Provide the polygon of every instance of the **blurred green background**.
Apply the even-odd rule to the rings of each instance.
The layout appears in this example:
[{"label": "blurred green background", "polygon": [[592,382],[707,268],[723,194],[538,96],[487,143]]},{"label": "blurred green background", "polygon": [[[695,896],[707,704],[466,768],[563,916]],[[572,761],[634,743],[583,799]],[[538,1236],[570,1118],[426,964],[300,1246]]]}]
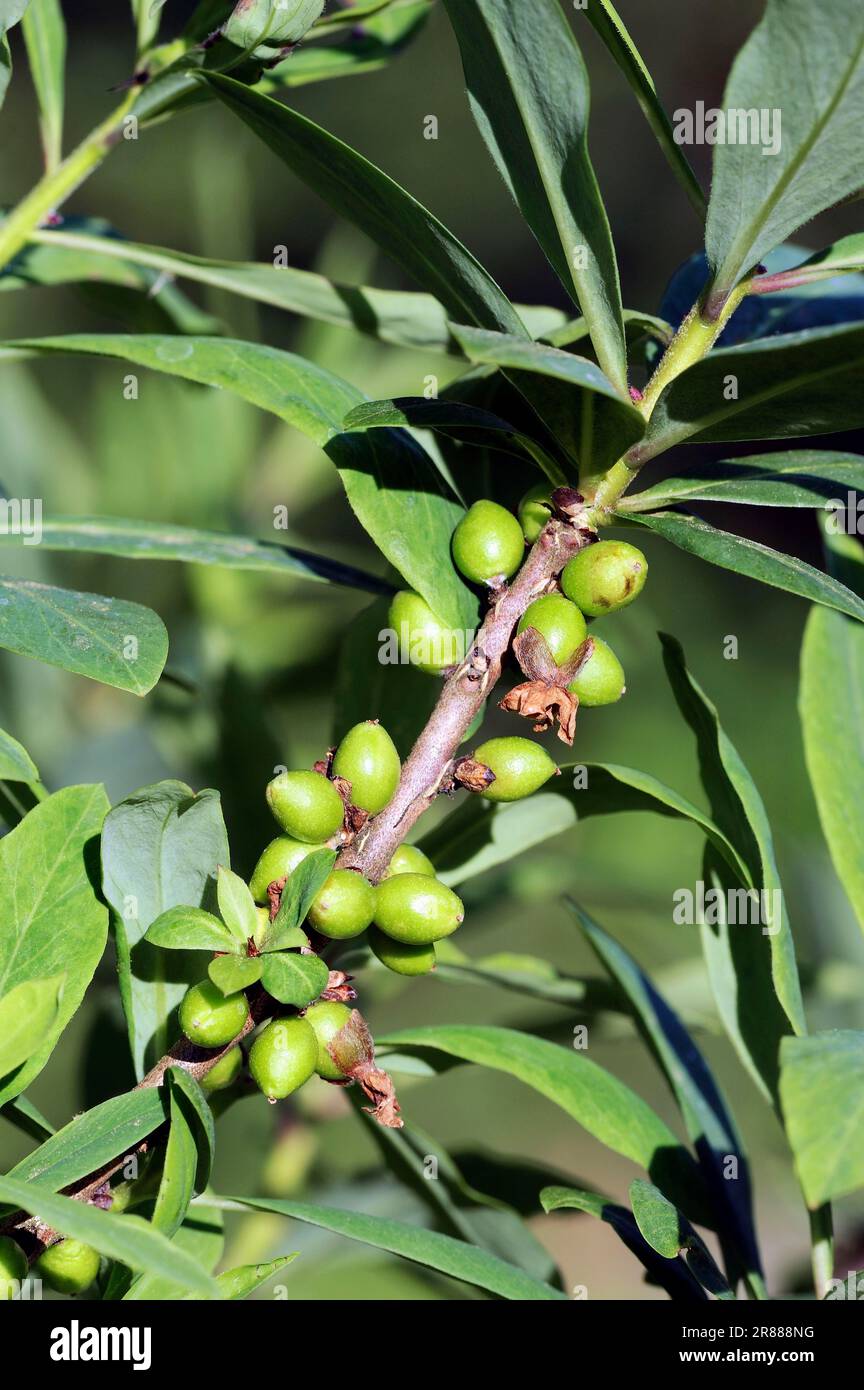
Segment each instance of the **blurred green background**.
[{"label": "blurred green background", "polygon": [[[31,750],[49,787],[102,779],[113,801],[167,775],[221,788],[236,868],[247,873],[272,830],[262,792],[275,764],[306,766],[329,745],[334,721],[334,684],[351,691],[349,633],[369,599],[345,589],[209,569],[3,550],[6,571],[142,601],[162,615],[172,639],[167,678],[144,701],[22,659],[0,656],[0,723]],[[796,708],[798,650],[807,606],[664,548],[646,538],[652,578],[641,602],[606,625],[628,672],[628,696],[619,706],[580,715],[575,755],[645,768],[701,803],[692,740],[664,681],[656,630],[674,631],[761,789],[773,824],[814,1025],[863,1026],[853,968],[864,969],[864,945],[824,849],[804,766]],[[290,542],[385,572],[343,499],[331,463],[300,435],[228,396],[141,374],[138,400],[124,400],[122,364],[59,360],[0,369],[4,437],[0,478],[9,495],[42,497],[46,514],[98,512],[273,537],[273,508],[287,507]],[[773,1289],[793,1288],[806,1253],[806,1222],[782,1136],[716,1028],[700,966],[697,929],[671,925],[672,891],[699,878],[701,846],[694,830],[666,819],[632,816],[596,819],[466,887],[467,923],[458,944],[472,956],[503,950],[537,952],[568,972],[598,973],[560,901],[570,891],[700,1020],[699,1039],[734,1105],[753,1158],[759,1224]],[[274,246],[286,245],[291,263],[382,286],[404,283],[363,238],[344,227],[225,111],[206,106],[123,143],[69,205],[69,212],[106,217],[130,238],[220,257],[272,260]],[[460,235],[515,300],[565,305],[562,294],[488,160],[467,108],[458,56],[443,13],[436,13],[418,41],[385,72],[292,92],[290,101],[381,164]],[[214,1181],[218,1191],[315,1195],[337,1203],[423,1221],[417,1202],[396,1184],[339,1090],[313,1083],[293,1106],[268,1107],[261,1096],[241,1100],[225,1115]],[[699,246],[699,228],[626,88],[587,24],[575,19],[593,79],[592,150],[617,241],[625,304],[655,312],[672,270]],[[544,1162],[620,1198],[635,1172],[518,1082],[465,1066],[436,1081],[401,1082],[404,1112],[454,1151],[482,1149]],[[720,7],[708,0],[620,0],[668,107],[719,103],[730,60],[762,9],[756,0]],[[408,1266],[264,1215],[229,1219],[231,1264],[299,1248],[304,1256],[278,1277],[292,1298],[435,1298],[471,1295]],[[190,291],[233,334],[292,348],[343,375],[374,397],[421,393],[427,373],[448,380],[455,363],[405,353],[225,296]],[[82,1010],[30,1095],[55,1123],[130,1083],[111,961],[106,960]],[[436,980],[406,984],[371,970],[360,976],[361,1004],[375,1031],[434,1021],[504,1023],[566,1040],[579,1019],[563,1008]],[[79,137],[107,111],[132,62],[131,26],[123,3],[64,4],[70,32],[67,141]],[[587,1217],[561,1214],[532,1223],[573,1284],[587,1284],[590,1297],[657,1297],[609,1228]],[[0,295],[3,337],[118,327],[110,309],[71,288]],[[40,175],[34,104],[19,42],[0,155],[4,204],[13,203]],[[638,1091],[680,1130],[662,1079],[630,1031],[595,1029],[589,1054]],[[811,517],[768,510],[745,520],[747,532],[815,561],[819,544]],[[849,214],[825,216],[807,232],[814,249],[852,227]],[[861,1245],[861,1201],[837,1209],[842,1239]],[[17,1160],[28,1143],[0,1124],[0,1165]],[[706,184],[710,149],[688,151]],[[439,117],[439,140],[423,139],[425,115]],[[724,638],[738,638],[738,659],[724,659]],[[168,24],[183,17],[184,5],[168,0]]]}]

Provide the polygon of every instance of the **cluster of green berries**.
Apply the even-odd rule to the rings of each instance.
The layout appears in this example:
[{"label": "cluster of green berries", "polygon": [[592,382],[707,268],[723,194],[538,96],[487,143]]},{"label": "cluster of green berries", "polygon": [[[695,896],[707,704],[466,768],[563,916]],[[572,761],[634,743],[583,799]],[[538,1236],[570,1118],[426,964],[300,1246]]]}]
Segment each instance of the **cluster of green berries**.
[{"label": "cluster of green berries", "polygon": [[[48,1248],[37,1261],[34,1270],[35,1275],[54,1290],[66,1294],[78,1294],[89,1288],[100,1271],[100,1256],[96,1250],[80,1241],[67,1238]],[[8,1301],[14,1298],[28,1276],[28,1262],[22,1248],[11,1237],[1,1236],[0,1241],[0,1301]]]},{"label": "cluster of green berries", "polygon": [[[560,591],[543,596],[529,606],[518,627],[520,633],[530,626],[541,633],[557,665],[565,665],[588,636],[587,620],[601,617],[623,608],[639,596],[647,577],[647,562],[642,552],[627,542],[602,540],[581,550],[569,562],[560,576]],[[455,528],[451,549],[456,567],[470,582],[495,587],[515,574],[523,560],[526,542],[532,545],[551,516],[552,508],[550,484],[538,484],[527,492],[518,506],[518,518],[494,501],[486,499],[475,502]],[[403,636],[403,646],[413,664],[433,674],[441,674],[462,659],[461,634],[445,625],[418,593],[403,590],[395,595],[390,608],[390,626]],[[625,691],[624,670],[610,645],[594,635],[592,654],[566,687],[585,707],[615,703]]]}]

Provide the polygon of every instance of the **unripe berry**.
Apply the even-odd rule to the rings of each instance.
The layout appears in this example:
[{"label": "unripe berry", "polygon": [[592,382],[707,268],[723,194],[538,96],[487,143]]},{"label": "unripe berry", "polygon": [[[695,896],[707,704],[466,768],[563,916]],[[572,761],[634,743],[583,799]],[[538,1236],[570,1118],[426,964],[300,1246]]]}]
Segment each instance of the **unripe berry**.
[{"label": "unripe berry", "polygon": [[536,742],[522,737],[512,736],[490,739],[475,750],[473,757],[476,761],[489,767],[495,775],[495,779],[481,794],[491,801],[506,802],[515,801],[533,793],[557,772],[556,765],[544,748]]},{"label": "unripe berry", "polygon": [[249,1053],[249,1071],[261,1090],[271,1099],[282,1099],[303,1085],[315,1071],[318,1059],[318,1043],[311,1025],[299,1016],[274,1020],[258,1035]]},{"label": "unripe berry", "polygon": [[250,889],[256,902],[267,903],[267,890],[270,883],[289,876],[308,855],[325,846],[321,844],[303,842],[288,836],[278,836],[263,851],[256,865],[249,882]]},{"label": "unripe berry", "polygon": [[625,677],[623,667],[614,652],[605,642],[595,637],[593,654],[568,686],[568,690],[577,695],[581,704],[587,707],[594,707],[615,703],[625,692]]},{"label": "unripe berry", "polygon": [[40,1277],[55,1291],[70,1295],[82,1292],[91,1285],[99,1273],[100,1263],[99,1253],[90,1246],[71,1238],[66,1238],[47,1249],[36,1263],[36,1269]]},{"label": "unripe berry", "polygon": [[243,1055],[241,1050],[238,1046],[231,1049],[201,1078],[200,1084],[203,1091],[208,1094],[226,1089],[232,1085],[242,1070],[243,1062]]},{"label": "unripe berry", "polygon": [[500,505],[490,500],[482,500],[474,503],[456,527],[452,541],[452,550],[454,562],[465,577],[476,583],[484,583],[500,578],[509,578],[521,565],[524,554],[524,540],[520,524],[512,514]]},{"label": "unripe berry", "polygon": [[572,656],[576,649],[586,639],[587,627],[584,618],[579,608],[562,594],[549,594],[536,599],[529,605],[518,625],[517,634],[530,627],[538,631],[544,638],[556,665],[562,665]]},{"label": "unripe berry", "polygon": [[394,940],[413,945],[427,945],[453,933],[464,919],[464,907],[458,896],[438,880],[422,874],[407,873],[383,880],[376,890],[374,920],[379,929]]},{"label": "unripe berry", "polygon": [[337,1001],[322,1000],[309,1007],[303,1016],[314,1032],[317,1042],[318,1056],[315,1070],[320,1077],[331,1081],[343,1079],[346,1074],[336,1065],[326,1047],[341,1030],[349,1020],[351,1013],[350,1007]]},{"label": "unripe berry", "polygon": [[334,939],[345,939],[357,936],[369,926],[373,918],[375,894],[372,884],[359,873],[349,869],[337,869],[331,873],[313,902],[308,914],[308,922],[321,934]]},{"label": "unripe berry", "polygon": [[434,944],[414,945],[395,940],[373,926],[369,931],[368,942],[371,949],[379,961],[394,973],[405,976],[417,976],[427,974],[435,967],[436,957]]},{"label": "unripe berry", "polygon": [[530,544],[534,543],[551,515],[551,497],[552,485],[547,482],[536,484],[525,493],[518,506],[518,516],[525,540]]},{"label": "unripe berry", "polygon": [[418,847],[402,844],[394,853],[383,876],[384,880],[398,874],[412,873],[435,877],[435,870],[434,866],[427,856]]},{"label": "unripe berry", "polygon": [[0,1301],[11,1301],[19,1291],[21,1283],[26,1279],[28,1271],[28,1262],[20,1246],[8,1236],[0,1236]]},{"label": "unripe berry", "polygon": [[366,721],[351,728],[339,744],[333,763],[333,773],[351,782],[351,802],[371,815],[377,814],[389,803],[397,787],[401,771],[401,762],[396,747],[386,730],[375,721]]},{"label": "unripe berry", "polygon": [[647,561],[643,553],[633,545],[622,541],[600,541],[581,550],[568,562],[561,576],[561,586],[565,594],[588,616],[599,617],[628,605],[640,594],[647,578]]},{"label": "unripe berry", "polygon": [[402,657],[419,669],[429,674],[437,675],[460,662],[464,655],[464,640],[458,631],[450,628],[438,617],[422,597],[414,591],[399,591],[394,596],[389,609],[388,623],[397,636]]},{"label": "unripe berry", "polygon": [[315,844],[326,841],[342,827],[344,816],[343,802],[334,784],[321,772],[301,770],[281,773],[267,785],[267,799],[275,818],[285,833],[299,840]]},{"label": "unripe berry", "polygon": [[207,979],[190,987],[179,1006],[179,1025],[189,1040],[202,1047],[211,1048],[223,1046],[236,1037],[246,1023],[249,1011],[246,996],[241,992],[225,997],[212,981]]}]

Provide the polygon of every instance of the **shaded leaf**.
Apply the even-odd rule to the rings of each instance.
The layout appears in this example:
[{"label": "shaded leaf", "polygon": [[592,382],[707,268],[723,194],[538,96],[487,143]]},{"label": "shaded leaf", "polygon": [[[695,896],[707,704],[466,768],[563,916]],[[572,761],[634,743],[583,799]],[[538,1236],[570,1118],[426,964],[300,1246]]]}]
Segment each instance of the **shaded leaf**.
[{"label": "shaded leaf", "polygon": [[619,504],[619,511],[628,514],[691,501],[709,501],[766,506],[823,508],[831,499],[845,498],[847,490],[864,490],[864,458],[844,452],[803,449],[731,460],[705,461],[689,466],[686,476],[668,478],[638,493],[626,495]]},{"label": "shaded leaf", "polygon": [[26,749],[8,733],[0,728],[0,779],[4,780],[28,782],[39,780],[39,772]]},{"label": "shaded leaf", "polygon": [[23,18],[22,27],[31,72],[40,107],[40,128],[46,169],[51,172],[61,160],[62,150],[66,32],[60,0],[30,0],[30,5]]},{"label": "shaded leaf", "polygon": [[48,978],[37,978],[21,981],[0,998],[0,1077],[5,1076],[24,1062],[42,1045],[46,1034],[51,1033],[57,1021],[65,974],[61,974]]},{"label": "shaded leaf", "polygon": [[261,950],[268,952],[278,951],[297,944],[292,934],[305,919],[315,898],[329,876],[336,859],[336,851],[321,848],[306,856],[290,875],[281,895],[279,909],[268,930],[258,943]]},{"label": "shaded leaf", "polygon": [[165,1093],[159,1088],[144,1088],[111,1098],[76,1117],[10,1170],[8,1176],[22,1182],[33,1183],[50,1191],[58,1191],[98,1170],[119,1155],[133,1151],[141,1141],[164,1123],[166,1116]]},{"label": "shaded leaf", "polygon": [[[198,1269],[212,1274],[221,1257],[224,1244],[223,1219],[221,1211],[197,1202],[171,1240],[171,1245],[194,1259]],[[187,1285],[180,1279],[144,1273],[136,1278],[129,1289],[120,1295],[124,1301],[168,1301],[191,1296]],[[204,1296],[199,1292],[194,1296],[200,1299]],[[217,1276],[216,1287],[220,1288]]]},{"label": "shaded leaf", "polygon": [[685,1251],[688,1267],[703,1286],[720,1298],[730,1300],[735,1297],[706,1247],[691,1225],[657,1187],[637,1178],[631,1183],[629,1191],[634,1217],[642,1235],[649,1245],[664,1258],[670,1260],[676,1258],[680,1251]]},{"label": "shaded leaf", "polygon": [[161,1176],[151,1219],[154,1228],[170,1238],[178,1230],[184,1219],[195,1191],[195,1181],[198,1153],[190,1115],[190,1103],[177,1084],[178,1068],[170,1068],[165,1082],[168,1093],[170,1124],[163,1160]]},{"label": "shaded leaf", "polygon": [[780,1097],[788,1138],[795,1157],[796,1169],[809,1207],[814,1210],[826,1202],[864,1188],[864,1032],[838,1030],[805,1037],[783,1039],[780,1054]]},{"label": "shaded leaf", "polygon": [[239,943],[219,918],[203,909],[183,906],[176,906],[166,910],[153,922],[144,935],[144,939],[152,945],[165,949],[199,950],[227,952],[239,952]]},{"label": "shaded leaf", "polygon": [[229,932],[235,941],[243,945],[254,936],[258,924],[257,909],[249,887],[239,875],[220,865],[217,872],[217,899],[221,916]]},{"label": "shaded leaf", "polygon": [[46,1139],[51,1137],[55,1130],[48,1120],[26,1096],[20,1095],[0,1106],[0,1114],[17,1128],[41,1144]]},{"label": "shaded leaf", "polygon": [[107,915],[96,895],[93,878],[95,846],[108,805],[102,786],[67,787],[36,806],[17,827],[0,840],[0,898],[3,904],[3,930],[0,934],[0,988],[8,995],[19,983],[65,975],[59,1008],[43,1034],[40,1047],[0,1085],[0,1105],[23,1091],[46,1063],[62,1031],[77,1010],[103,952],[107,934]]}]

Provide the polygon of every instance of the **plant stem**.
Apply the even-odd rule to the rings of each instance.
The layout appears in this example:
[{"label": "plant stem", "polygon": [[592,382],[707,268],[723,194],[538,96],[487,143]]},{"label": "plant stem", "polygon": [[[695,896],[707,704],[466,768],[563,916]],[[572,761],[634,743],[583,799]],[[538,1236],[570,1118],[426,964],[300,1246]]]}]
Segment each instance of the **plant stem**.
[{"label": "plant stem", "polygon": [[640,407],[648,420],[659,397],[666,386],[688,368],[702,359],[710,351],[726,324],[749,290],[749,281],[743,281],[720,304],[716,303],[710,285],[687,315],[660,361],[644,393]]},{"label": "plant stem", "polygon": [[830,1203],[825,1203],[809,1214],[811,1238],[811,1263],[816,1299],[823,1299],[827,1293],[834,1273],[834,1244],[832,1211]]},{"label": "plant stem", "polygon": [[121,104],[99,125],[55,168],[46,174],[0,224],[0,271],[27,245],[31,235],[86,179],[102,162],[120,138],[124,119],[130,112],[139,94],[137,89],[132,89]]}]

